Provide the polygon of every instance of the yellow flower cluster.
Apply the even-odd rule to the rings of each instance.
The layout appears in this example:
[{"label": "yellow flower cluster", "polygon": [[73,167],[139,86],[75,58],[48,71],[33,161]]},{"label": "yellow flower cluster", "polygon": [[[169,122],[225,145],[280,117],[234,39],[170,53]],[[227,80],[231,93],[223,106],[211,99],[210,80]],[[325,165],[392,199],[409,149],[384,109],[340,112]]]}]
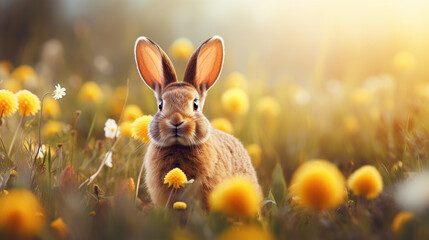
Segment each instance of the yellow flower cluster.
[{"label": "yellow flower cluster", "polygon": [[249,109],[249,99],[245,91],[239,88],[233,88],[224,92],[221,98],[222,105],[225,111],[230,114],[235,115],[243,115],[247,113]]},{"label": "yellow flower cluster", "polygon": [[34,80],[35,76],[36,78],[36,73],[32,67],[27,65],[22,65],[18,67],[12,72],[12,78],[17,80],[21,82],[21,83],[25,83],[23,82]]},{"label": "yellow flower cluster", "polygon": [[368,199],[372,199],[377,197],[382,192],[383,188],[383,183],[382,178],[379,172],[374,166],[367,165],[358,169],[349,176],[347,183],[349,188],[352,190],[354,194],[359,196],[362,195]]},{"label": "yellow flower cluster", "polygon": [[152,120],[152,116],[148,115],[145,115],[138,118],[133,122],[131,127],[132,137],[145,143],[147,143],[150,141],[149,132],[149,128],[148,130],[149,124]]},{"label": "yellow flower cluster", "polygon": [[132,126],[133,122],[129,121],[125,121],[120,124],[120,134],[127,137],[131,138],[132,136]]},{"label": "yellow flower cluster", "polygon": [[212,211],[217,211],[229,216],[238,217],[256,217],[259,211],[260,207],[260,203],[262,199],[256,185],[252,181],[247,178],[243,176],[236,176],[225,180],[218,184],[212,192],[209,197],[209,204]]},{"label": "yellow flower cluster", "polygon": [[251,144],[247,146],[246,149],[248,151],[249,155],[251,158],[252,162],[256,169],[257,168],[258,168],[261,162],[262,154],[262,148],[257,144]]},{"label": "yellow flower cluster", "polygon": [[62,130],[62,126],[61,122],[56,121],[52,120],[50,120],[44,125],[42,129],[42,133],[44,137],[50,137],[55,135],[61,132]]},{"label": "yellow flower cluster", "polygon": [[168,184],[168,188],[169,187],[173,186],[173,188],[177,188],[184,187],[186,182],[188,181],[186,176],[184,172],[179,168],[174,168],[174,169],[168,172],[164,178],[164,184]]},{"label": "yellow flower cluster", "polygon": [[132,105],[127,105],[124,111],[123,120],[126,121],[134,121],[138,118],[142,116],[143,114],[142,110],[136,105],[130,104]]},{"label": "yellow flower cluster", "polygon": [[17,101],[18,99],[19,110],[20,114],[26,116],[31,115],[35,115],[40,109],[40,101],[38,97],[34,94],[27,90],[21,90],[16,93]]},{"label": "yellow flower cluster", "polygon": [[241,88],[245,89],[247,86],[247,80],[245,76],[242,73],[238,72],[233,72],[229,74],[226,80],[226,86],[229,88]]},{"label": "yellow flower cluster", "polygon": [[184,202],[175,202],[173,205],[173,209],[180,210],[186,210],[187,208],[187,204]]},{"label": "yellow flower cluster", "polygon": [[293,201],[299,205],[305,207],[315,210],[320,211],[334,208],[343,203],[346,195],[346,189],[344,176],[336,166],[325,160],[316,159],[307,162],[303,164],[294,172],[289,190],[292,195]]},{"label": "yellow flower cluster", "polygon": [[0,229],[18,238],[26,238],[33,237],[38,234],[44,225],[45,221],[43,213],[43,209],[36,196],[28,190],[20,189],[13,189],[6,195],[0,196]]},{"label": "yellow flower cluster", "polygon": [[9,116],[16,112],[18,108],[18,101],[16,95],[11,92],[8,90],[0,90],[0,114],[8,117]]},{"label": "yellow flower cluster", "polygon": [[175,40],[170,47],[169,51],[171,56],[174,58],[181,60],[185,60],[189,59],[192,54],[194,50],[194,47],[192,43],[189,39],[184,38],[180,38],[176,40]]},{"label": "yellow flower cluster", "polygon": [[99,103],[103,101],[104,96],[102,91],[96,82],[90,81],[89,81],[82,85],[82,86],[78,94],[78,98],[83,102],[94,103]]},{"label": "yellow flower cluster", "polygon": [[277,100],[272,97],[265,97],[261,99],[258,102],[256,107],[258,114],[264,118],[271,119],[276,118],[280,113],[280,105]]},{"label": "yellow flower cluster", "polygon": [[58,103],[59,102],[52,98],[48,98],[44,100],[43,107],[43,112],[45,116],[52,118],[57,118],[61,115],[61,111],[60,107]]}]

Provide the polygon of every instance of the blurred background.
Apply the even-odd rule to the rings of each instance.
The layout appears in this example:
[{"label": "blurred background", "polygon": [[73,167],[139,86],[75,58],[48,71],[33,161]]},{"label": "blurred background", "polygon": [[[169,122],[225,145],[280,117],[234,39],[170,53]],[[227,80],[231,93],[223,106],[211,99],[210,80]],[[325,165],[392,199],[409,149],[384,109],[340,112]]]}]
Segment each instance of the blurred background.
[{"label": "blurred background", "polygon": [[[211,120],[217,118],[227,119],[232,133],[246,145],[257,145],[265,163],[259,173],[268,182],[275,163],[282,163],[287,179],[300,161],[314,157],[328,158],[346,168],[349,164],[379,161],[389,168],[402,158],[407,133],[416,126],[420,128],[419,137],[426,136],[427,99],[429,95],[429,69],[424,66],[429,59],[429,16],[427,12],[429,2],[422,0],[402,1],[384,0],[342,1],[335,0],[321,1],[248,1],[192,1],[188,0],[160,1],[123,1],[43,0],[38,1],[6,0],[0,2],[0,59],[11,74],[17,66],[28,65],[34,68],[37,81],[29,81],[20,86],[42,94],[58,82],[69,90],[61,120],[71,122],[76,110],[83,110],[79,125],[83,132],[88,131],[95,111],[104,113],[97,120],[101,127],[107,117],[118,118],[123,102],[111,103],[124,98],[121,89],[129,78],[131,91],[128,103],[138,105],[145,114],[154,114],[156,110],[153,94],[141,81],[136,70],[133,53],[134,42],[138,36],[147,36],[156,42],[169,54],[181,79],[189,55],[175,55],[172,44],[178,39],[186,38],[185,45],[193,49],[213,35],[220,35],[225,39],[226,57],[222,75],[208,97],[205,113]],[[250,105],[249,109],[237,114],[216,103],[229,88],[243,88]],[[76,98],[81,87],[87,80],[99,84],[104,97],[99,106],[92,108]],[[15,88],[9,77],[3,77],[2,88]],[[95,132],[96,136],[104,136],[100,126]],[[418,141],[419,148],[427,145],[426,141]],[[414,156],[420,153],[418,149],[409,153]]]}]

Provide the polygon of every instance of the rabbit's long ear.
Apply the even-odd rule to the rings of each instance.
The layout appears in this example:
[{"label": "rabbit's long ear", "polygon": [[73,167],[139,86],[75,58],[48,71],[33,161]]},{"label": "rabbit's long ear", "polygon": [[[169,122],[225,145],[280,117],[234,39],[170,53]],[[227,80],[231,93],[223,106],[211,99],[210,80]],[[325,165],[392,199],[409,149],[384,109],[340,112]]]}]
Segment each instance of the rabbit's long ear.
[{"label": "rabbit's long ear", "polygon": [[175,70],[170,60],[163,50],[155,43],[151,40],[145,37],[139,37],[136,42],[135,47],[135,57],[137,68],[142,79],[159,97],[162,89],[163,88],[170,83],[177,81]]},{"label": "rabbit's long ear", "polygon": [[219,76],[223,65],[224,57],[224,45],[223,40],[220,36],[215,36],[202,43],[201,45],[193,54],[190,59],[187,65],[184,76],[184,81],[192,84],[203,93],[211,87],[215,83]]}]

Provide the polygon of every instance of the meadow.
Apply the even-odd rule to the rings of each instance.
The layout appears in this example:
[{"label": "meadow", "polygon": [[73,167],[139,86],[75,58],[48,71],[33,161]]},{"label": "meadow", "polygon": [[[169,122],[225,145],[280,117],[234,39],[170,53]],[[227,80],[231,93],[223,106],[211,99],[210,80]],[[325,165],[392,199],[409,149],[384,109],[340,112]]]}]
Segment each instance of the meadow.
[{"label": "meadow", "polygon": [[[226,179],[213,198],[211,211],[203,211],[194,195],[199,183],[190,181],[182,171],[176,171],[174,176],[159,180],[178,188],[186,188],[181,201],[172,207],[156,207],[151,204],[143,179],[138,178],[148,141],[147,125],[157,108],[153,95],[140,79],[135,77],[118,79],[115,86],[101,81],[88,81],[75,75],[65,78],[61,71],[53,81],[46,77],[55,72],[50,61],[54,59],[61,42],[49,42],[47,57],[32,65],[13,66],[7,59],[0,62],[1,89],[0,94],[1,123],[0,170],[0,235],[2,239],[299,239],[424,239],[428,237],[429,210],[428,172],[428,146],[429,86],[416,59],[411,52],[403,51],[397,53],[390,61],[388,72],[363,79],[317,79],[304,86],[289,76],[281,76],[272,84],[259,73],[262,64],[249,61],[248,72],[223,72],[215,87],[210,90],[204,111],[214,127],[231,134],[240,139],[248,151],[258,175],[264,196],[259,200],[254,189],[244,178]],[[189,39],[177,39],[169,48],[169,56],[180,64],[175,67],[180,74],[194,48]],[[99,64],[101,69],[108,68],[102,58]]]}]

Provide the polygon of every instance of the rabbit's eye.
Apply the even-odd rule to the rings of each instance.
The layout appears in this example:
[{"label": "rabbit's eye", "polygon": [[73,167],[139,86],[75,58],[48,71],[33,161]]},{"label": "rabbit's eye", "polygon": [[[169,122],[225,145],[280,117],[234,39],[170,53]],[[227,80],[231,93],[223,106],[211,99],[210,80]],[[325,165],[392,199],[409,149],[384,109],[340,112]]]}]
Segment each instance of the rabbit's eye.
[{"label": "rabbit's eye", "polygon": [[196,99],[194,99],[193,103],[193,107],[196,112],[198,109],[198,100]]},{"label": "rabbit's eye", "polygon": [[163,100],[161,100],[158,107],[160,111],[162,111],[163,105]]}]

